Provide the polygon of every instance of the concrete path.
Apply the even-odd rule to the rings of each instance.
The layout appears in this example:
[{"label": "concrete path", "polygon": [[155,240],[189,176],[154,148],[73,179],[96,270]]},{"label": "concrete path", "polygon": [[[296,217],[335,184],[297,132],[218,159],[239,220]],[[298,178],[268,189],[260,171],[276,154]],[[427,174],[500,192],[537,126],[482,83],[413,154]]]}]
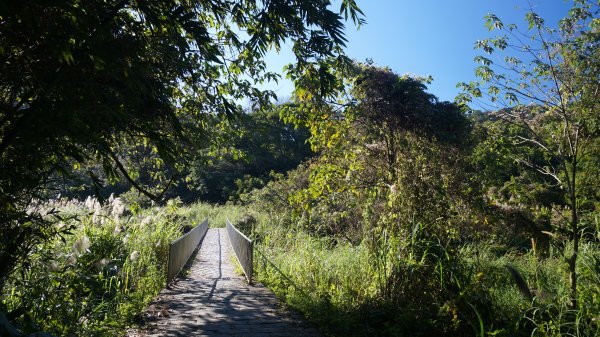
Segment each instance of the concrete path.
[{"label": "concrete path", "polygon": [[[141,334],[147,336],[293,336],[319,336],[318,331],[305,325],[298,316],[282,309],[272,292],[260,284],[248,285],[244,278],[236,273],[231,258],[232,251],[225,229],[209,229],[202,243],[201,248],[187,275],[177,280],[171,289],[164,289],[149,308],[146,315],[146,330]],[[139,335],[133,333],[129,336]]]}]

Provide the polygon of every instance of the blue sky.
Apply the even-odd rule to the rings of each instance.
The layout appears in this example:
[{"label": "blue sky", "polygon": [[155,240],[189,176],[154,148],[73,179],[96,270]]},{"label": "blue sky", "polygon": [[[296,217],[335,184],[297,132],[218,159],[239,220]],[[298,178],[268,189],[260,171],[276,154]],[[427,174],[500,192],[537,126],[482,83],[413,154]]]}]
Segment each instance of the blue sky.
[{"label": "blue sky", "polygon": [[[475,79],[473,73],[475,66],[473,58],[480,53],[473,49],[475,41],[491,36],[484,24],[484,16],[488,13],[495,13],[505,24],[514,23],[526,28],[523,18],[528,8],[532,8],[551,25],[556,25],[560,19],[567,15],[572,2],[559,0],[371,0],[356,0],[366,16],[367,23],[358,30],[351,22],[347,23],[346,32],[348,40],[346,51],[347,55],[362,62],[370,57],[378,66],[387,66],[397,73],[402,74],[409,73],[423,76],[432,75],[435,81],[429,86],[429,91],[443,100],[452,101],[458,92],[456,84],[463,81],[468,82]],[[271,53],[266,59],[271,70],[280,72],[283,65],[293,61],[292,53],[283,49],[280,54]],[[273,84],[269,86],[281,98],[289,97],[294,86],[288,81],[283,80],[277,85]]]}]

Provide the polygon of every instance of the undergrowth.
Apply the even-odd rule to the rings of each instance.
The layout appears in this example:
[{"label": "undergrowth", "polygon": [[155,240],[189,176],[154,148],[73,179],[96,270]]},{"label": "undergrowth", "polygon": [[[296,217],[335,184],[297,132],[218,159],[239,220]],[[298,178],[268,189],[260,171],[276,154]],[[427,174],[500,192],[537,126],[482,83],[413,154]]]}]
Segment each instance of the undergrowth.
[{"label": "undergrowth", "polygon": [[208,217],[211,227],[222,227],[227,217],[255,241],[254,278],[269,287],[289,306],[300,311],[326,335],[340,336],[600,336],[600,246],[594,241],[582,244],[579,261],[579,310],[572,310],[569,305],[568,275],[562,255],[552,249],[545,257],[536,256],[532,251],[515,249],[492,242],[447,245],[426,233],[426,228],[417,223],[404,237],[389,235],[385,231],[355,244],[328,236],[317,236],[291,224],[286,214],[268,214],[247,206],[216,206],[198,203],[186,207],[173,200],[165,206],[145,209],[129,207],[117,198],[102,206],[92,198],[85,202],[58,200],[42,205],[48,209],[60,209],[64,218],[54,226],[72,226],[72,232],[44,246],[27,268],[12,276],[10,285],[2,296],[3,309],[23,332],[47,331],[57,336],[70,335],[121,336],[128,326],[135,325],[139,315],[165,285],[165,267],[169,242],[181,235],[182,231]]},{"label": "undergrowth", "polygon": [[[12,276],[6,293],[2,294],[2,304],[11,320],[24,332],[45,331],[57,336],[86,336],[123,335],[126,327],[135,323],[137,317],[165,285],[169,243],[180,236],[184,221],[178,214],[178,202],[171,201],[164,207],[156,207],[149,209],[129,208],[121,199],[117,198],[104,205],[89,197],[85,203],[72,200],[56,200],[42,204],[40,208],[61,210],[64,220],[52,224],[56,226],[71,226],[71,232],[47,244],[31,259],[31,263],[24,269]],[[30,210],[43,213],[42,209]]]},{"label": "undergrowth", "polygon": [[[281,223],[267,222],[255,226],[254,238],[256,242],[255,266],[256,278],[274,291],[287,304],[300,311],[328,336],[431,336],[600,336],[600,248],[597,243],[585,243],[580,258],[580,310],[575,311],[569,308],[568,276],[563,258],[557,252],[551,251],[548,257],[541,258],[530,252],[518,251],[492,243],[475,243],[459,245],[454,248],[437,246],[429,241],[429,249],[412,257],[402,253],[403,240],[390,238],[387,245],[374,245],[365,241],[357,245],[334,241],[330,238],[310,236],[302,231]],[[511,272],[512,268],[525,284],[520,284]]]},{"label": "undergrowth", "polygon": [[220,205],[198,202],[185,207],[180,208],[178,214],[187,219],[193,224],[198,224],[208,217],[209,223],[209,227],[214,228],[221,228],[225,227],[226,220],[228,217],[231,221],[236,222],[249,212],[248,208],[246,207],[234,205]]}]

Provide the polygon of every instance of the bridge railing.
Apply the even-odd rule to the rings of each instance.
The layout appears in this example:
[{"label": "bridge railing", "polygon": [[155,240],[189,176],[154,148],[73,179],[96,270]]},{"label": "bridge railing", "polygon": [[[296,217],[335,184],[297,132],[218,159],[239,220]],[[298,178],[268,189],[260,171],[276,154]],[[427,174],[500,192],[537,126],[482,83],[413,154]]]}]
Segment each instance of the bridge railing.
[{"label": "bridge railing", "polygon": [[169,247],[169,253],[167,273],[167,285],[176,277],[187,262],[202,240],[208,229],[208,219],[205,219],[202,223],[198,225],[190,231],[171,243]]},{"label": "bridge railing", "polygon": [[247,279],[250,284],[252,283],[253,271],[253,242],[247,237],[232,225],[228,218],[226,221],[226,227],[229,240],[237,258]]}]

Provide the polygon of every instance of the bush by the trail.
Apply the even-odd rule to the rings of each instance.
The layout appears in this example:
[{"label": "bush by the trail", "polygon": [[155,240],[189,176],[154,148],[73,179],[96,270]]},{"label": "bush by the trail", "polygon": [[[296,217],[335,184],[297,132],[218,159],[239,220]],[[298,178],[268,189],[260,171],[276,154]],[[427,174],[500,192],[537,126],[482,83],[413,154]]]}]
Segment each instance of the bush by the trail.
[{"label": "bush by the trail", "polygon": [[[435,238],[423,236],[424,232],[418,227],[407,237],[390,236],[385,233],[379,233],[357,245],[309,235],[304,230],[275,221],[259,222],[254,228],[254,233],[259,239],[255,268],[257,279],[275,291],[277,295],[318,325],[327,335],[338,336],[390,335],[395,336],[478,336],[482,333],[497,336],[597,336],[600,332],[600,263],[600,246],[596,243],[587,243],[583,246],[580,265],[583,275],[580,279],[580,308],[577,312],[569,308],[568,274],[559,251],[551,250],[547,258],[541,258],[532,251],[524,253],[495,243],[472,243],[461,246],[444,246]],[[508,269],[514,270],[524,284],[520,285]],[[533,299],[523,296],[521,286],[526,287]]]},{"label": "bush by the trail", "polygon": [[2,305],[12,320],[23,332],[48,331],[58,336],[77,335],[119,335],[160,291],[165,285],[166,275],[165,271],[168,255],[168,244],[181,234],[182,218],[176,214],[178,210],[177,203],[171,202],[166,206],[143,210],[138,208],[131,209],[119,198],[111,198],[107,204],[101,204],[91,197],[84,202],[64,199],[41,203],[28,211],[46,214],[49,210],[60,209],[64,219],[50,224],[57,227],[70,227],[70,232],[43,245],[37,254],[31,257],[29,265],[12,275],[2,297]]}]

